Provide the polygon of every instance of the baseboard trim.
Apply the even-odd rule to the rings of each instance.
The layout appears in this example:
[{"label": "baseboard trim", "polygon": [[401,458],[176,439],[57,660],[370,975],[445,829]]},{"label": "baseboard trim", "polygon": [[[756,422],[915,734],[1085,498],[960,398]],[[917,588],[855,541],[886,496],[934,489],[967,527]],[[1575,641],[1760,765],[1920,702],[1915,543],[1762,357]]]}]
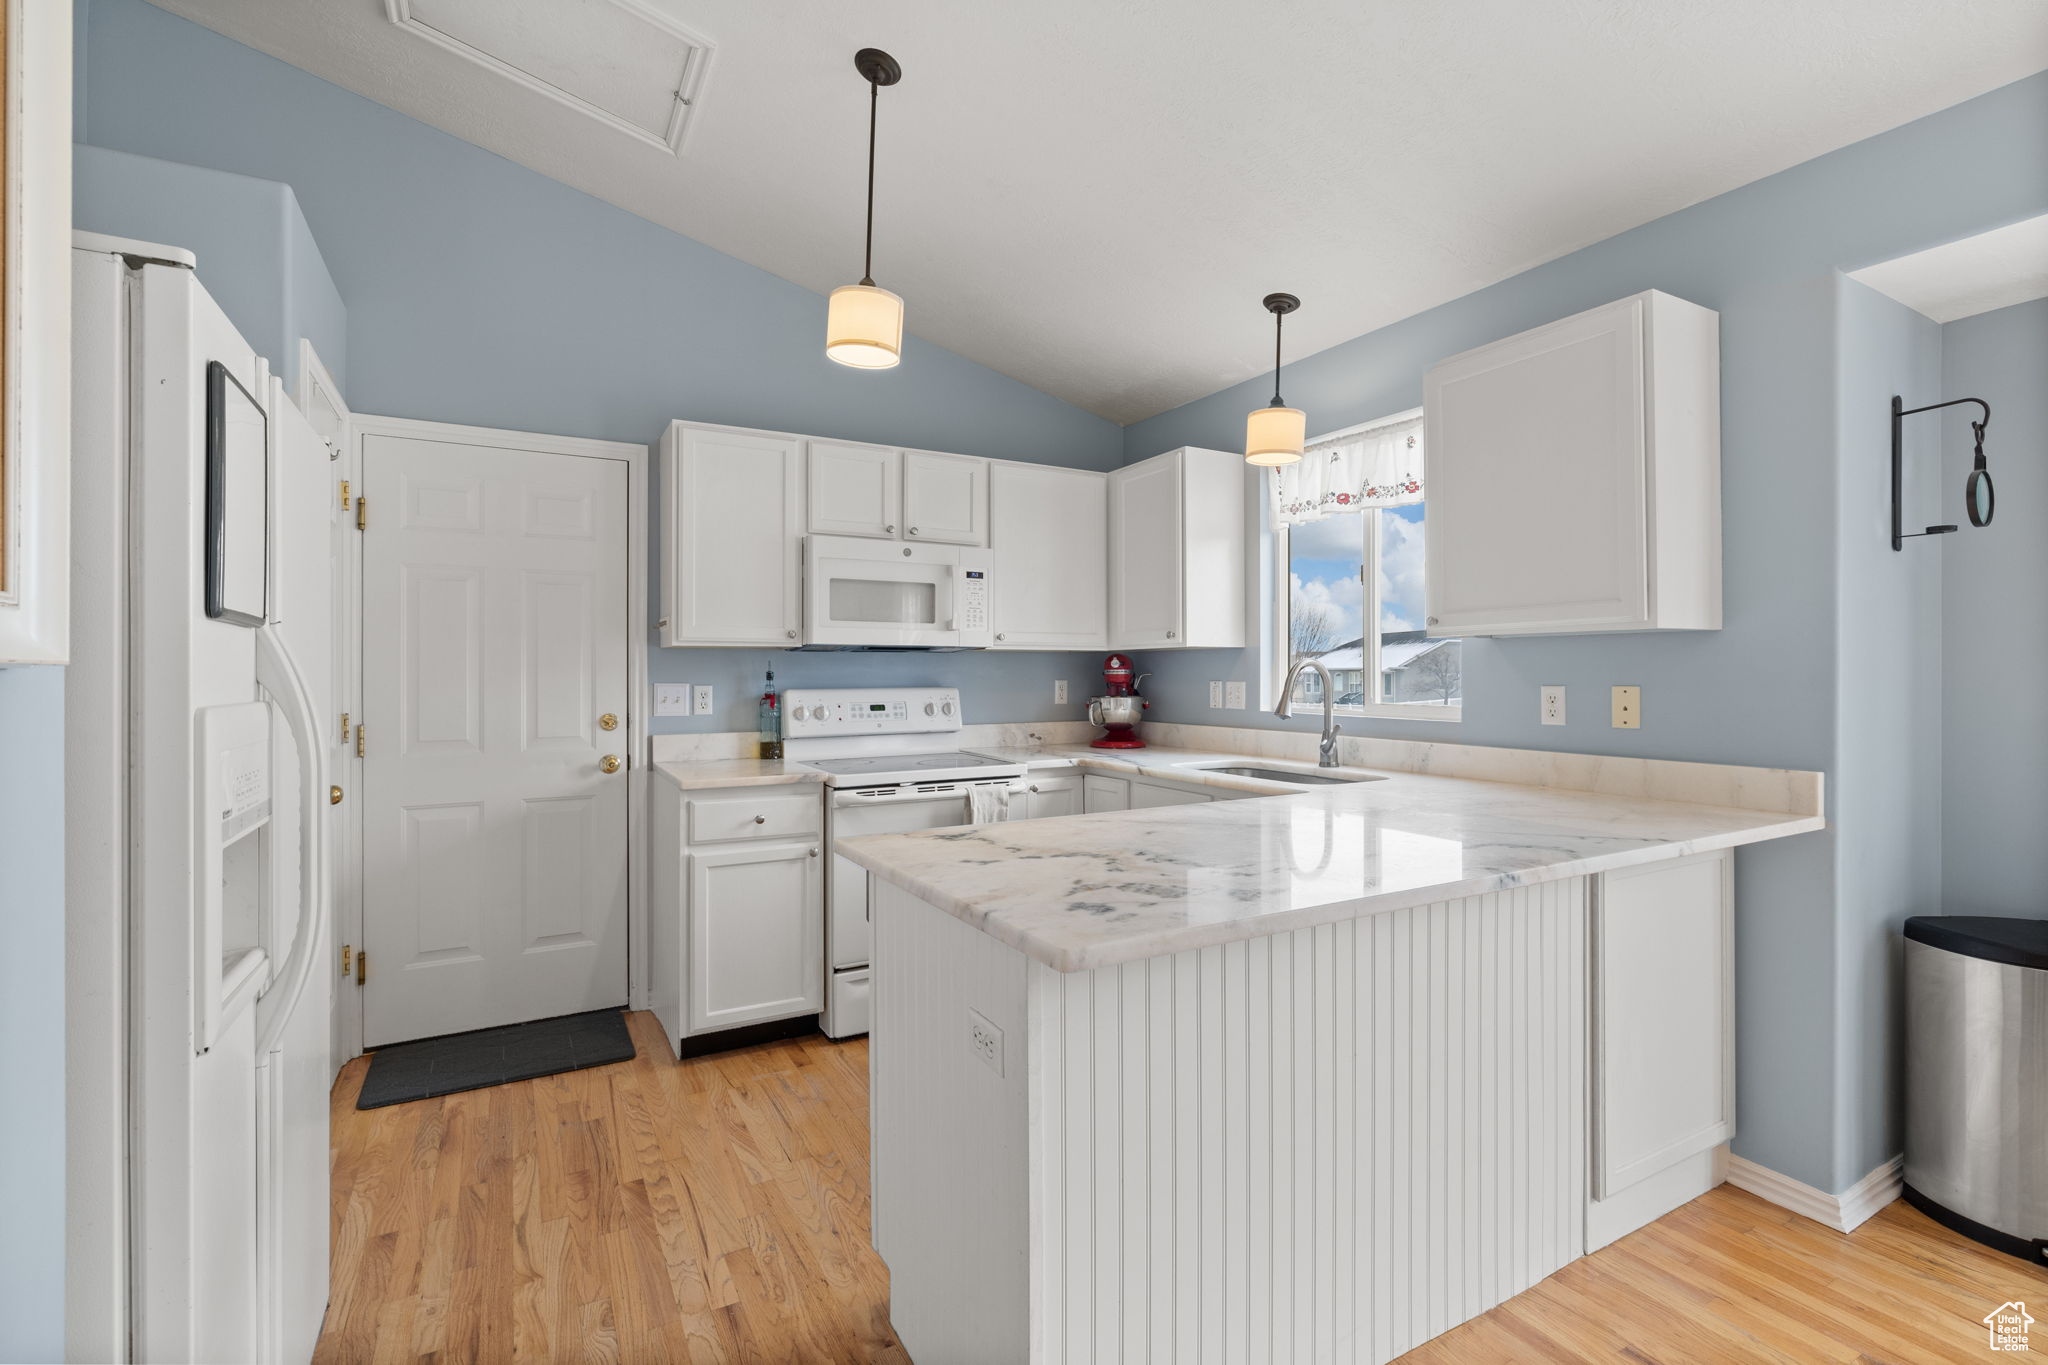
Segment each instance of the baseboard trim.
[{"label": "baseboard trim", "polygon": [[1895,1156],[1871,1171],[1848,1190],[1838,1195],[1830,1194],[1741,1157],[1730,1156],[1727,1169],[1728,1183],[1788,1210],[1843,1232],[1851,1231],[1903,1194],[1903,1156]]}]

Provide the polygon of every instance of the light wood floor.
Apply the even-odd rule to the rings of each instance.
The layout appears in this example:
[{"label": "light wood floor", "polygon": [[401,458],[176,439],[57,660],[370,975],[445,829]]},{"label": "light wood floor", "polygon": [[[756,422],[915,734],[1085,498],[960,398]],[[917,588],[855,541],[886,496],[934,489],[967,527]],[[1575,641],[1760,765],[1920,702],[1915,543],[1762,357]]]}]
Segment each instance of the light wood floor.
[{"label": "light wood floor", "polygon": [[[651,1015],[629,1015],[641,1056],[627,1063],[360,1113],[352,1108],[367,1060],[352,1062],[334,1088],[334,1292],[319,1362],[908,1362],[887,1326],[887,1273],[867,1245],[866,1045],[814,1037],[675,1064]],[[1980,1317],[2010,1298],[2035,1303],[2048,1348],[2048,1273],[1955,1237],[1899,1202],[1847,1237],[1725,1186],[1404,1358],[1412,1362],[1886,1362],[1990,1360]]]}]

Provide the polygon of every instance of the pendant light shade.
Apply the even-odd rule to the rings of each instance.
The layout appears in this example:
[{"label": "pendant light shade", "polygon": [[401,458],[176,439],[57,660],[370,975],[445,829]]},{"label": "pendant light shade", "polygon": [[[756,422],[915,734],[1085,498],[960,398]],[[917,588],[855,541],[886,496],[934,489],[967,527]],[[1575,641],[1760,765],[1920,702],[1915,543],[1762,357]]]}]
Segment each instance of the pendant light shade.
[{"label": "pendant light shade", "polygon": [[1272,406],[1255,410],[1248,415],[1245,458],[1251,465],[1276,466],[1295,463],[1302,459],[1305,445],[1306,415],[1303,410],[1281,406]]},{"label": "pendant light shade", "polygon": [[897,83],[901,77],[900,65],[888,54],[878,49],[861,49],[855,56],[856,68],[871,86],[866,235],[863,276],[858,284],[836,287],[828,298],[826,354],[832,361],[858,369],[882,369],[894,367],[900,360],[904,313],[903,300],[891,291],[876,286],[872,276],[872,258],[876,121],[880,87]]},{"label": "pendant light shade", "polygon": [[836,287],[829,295],[826,354],[833,360],[850,367],[868,369],[889,368],[899,364],[904,314],[902,298],[890,291],[867,283]]},{"label": "pendant light shade", "polygon": [[1248,463],[1257,466],[1281,466],[1302,460],[1305,444],[1306,416],[1305,411],[1285,406],[1279,391],[1279,374],[1281,362],[1281,326],[1283,317],[1300,306],[1300,300],[1291,294],[1275,293],[1265,297],[1262,304],[1275,318],[1275,391],[1270,405],[1250,413],[1247,419],[1245,457]]}]

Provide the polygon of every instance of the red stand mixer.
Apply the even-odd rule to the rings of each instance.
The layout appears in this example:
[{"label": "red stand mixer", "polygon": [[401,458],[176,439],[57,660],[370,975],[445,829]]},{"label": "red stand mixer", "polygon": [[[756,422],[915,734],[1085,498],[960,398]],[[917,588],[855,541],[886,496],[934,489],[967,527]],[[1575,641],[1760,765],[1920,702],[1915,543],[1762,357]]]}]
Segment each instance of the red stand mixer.
[{"label": "red stand mixer", "polygon": [[1146,675],[1133,676],[1133,662],[1118,652],[1107,657],[1104,666],[1106,695],[1090,699],[1088,710],[1088,722],[1103,728],[1105,733],[1091,742],[1092,747],[1111,749],[1131,749],[1147,747],[1144,741],[1136,736],[1134,729],[1148,703],[1136,694],[1136,686]]}]

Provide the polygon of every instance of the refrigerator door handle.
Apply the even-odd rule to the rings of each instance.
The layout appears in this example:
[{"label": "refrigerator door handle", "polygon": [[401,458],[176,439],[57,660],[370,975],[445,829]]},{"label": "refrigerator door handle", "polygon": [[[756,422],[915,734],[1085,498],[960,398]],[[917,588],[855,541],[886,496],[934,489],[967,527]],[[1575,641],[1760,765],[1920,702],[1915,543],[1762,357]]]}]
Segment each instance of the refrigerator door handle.
[{"label": "refrigerator door handle", "polygon": [[262,1059],[274,1050],[293,1014],[310,976],[319,941],[327,923],[328,847],[322,823],[326,818],[326,757],[319,726],[303,679],[275,624],[266,623],[255,631],[256,679],[281,707],[297,750],[299,765],[300,853],[299,919],[290,950],[272,977],[271,984],[257,1002],[258,1024],[257,1059]]}]

